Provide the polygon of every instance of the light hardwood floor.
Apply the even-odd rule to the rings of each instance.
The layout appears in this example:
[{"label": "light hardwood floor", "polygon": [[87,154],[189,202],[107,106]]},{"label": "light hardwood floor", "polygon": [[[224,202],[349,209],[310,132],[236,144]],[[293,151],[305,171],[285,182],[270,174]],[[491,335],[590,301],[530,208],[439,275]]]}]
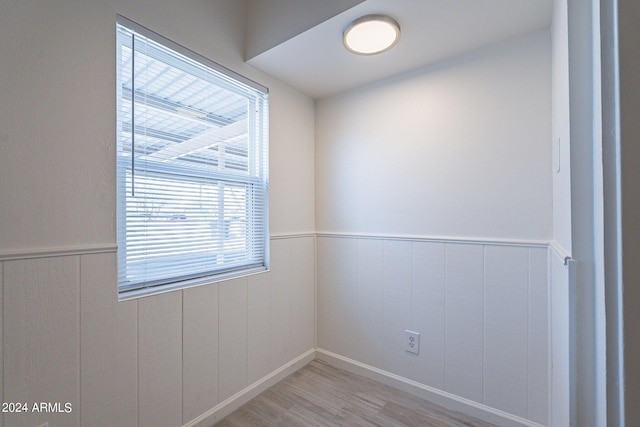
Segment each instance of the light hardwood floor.
[{"label": "light hardwood floor", "polygon": [[309,364],[264,392],[217,423],[215,427],[300,426],[379,426],[400,427],[405,426],[436,427],[447,426],[488,427],[493,425],[457,412],[453,412],[407,393],[344,370],[332,367],[321,361],[315,360]]}]

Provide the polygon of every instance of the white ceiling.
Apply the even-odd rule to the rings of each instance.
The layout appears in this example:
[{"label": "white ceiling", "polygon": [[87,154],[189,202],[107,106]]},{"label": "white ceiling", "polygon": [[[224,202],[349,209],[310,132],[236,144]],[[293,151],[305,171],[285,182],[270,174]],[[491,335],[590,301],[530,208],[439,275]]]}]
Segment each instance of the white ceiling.
[{"label": "white ceiling", "polygon": [[[550,27],[553,0],[367,0],[254,57],[247,62],[314,98],[320,98],[388,77],[416,69],[508,39]],[[375,56],[361,56],[350,53],[342,46],[342,30],[354,19],[372,13],[386,14],[394,18],[401,25],[401,40],[391,51]]]}]

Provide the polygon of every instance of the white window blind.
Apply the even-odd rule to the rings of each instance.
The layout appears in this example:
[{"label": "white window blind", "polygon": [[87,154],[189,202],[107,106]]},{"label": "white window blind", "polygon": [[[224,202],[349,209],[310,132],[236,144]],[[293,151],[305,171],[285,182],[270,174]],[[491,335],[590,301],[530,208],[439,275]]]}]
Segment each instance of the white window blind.
[{"label": "white window blind", "polygon": [[141,294],[264,270],[268,267],[268,94],[265,88],[214,63],[120,16],[117,22],[117,215],[119,289],[122,296]]}]

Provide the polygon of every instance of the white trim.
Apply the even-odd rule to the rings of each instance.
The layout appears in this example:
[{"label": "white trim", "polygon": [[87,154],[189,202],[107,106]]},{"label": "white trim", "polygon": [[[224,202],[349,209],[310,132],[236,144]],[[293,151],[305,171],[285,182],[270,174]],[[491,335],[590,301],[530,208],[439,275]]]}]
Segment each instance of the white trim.
[{"label": "white trim", "polygon": [[550,241],[549,246],[550,252],[557,256],[559,259],[564,260],[570,259],[572,258],[570,253],[556,241]]},{"label": "white trim", "polygon": [[[117,252],[117,244],[108,244],[106,245],[87,245],[63,247],[40,248],[16,250],[6,250],[0,251],[0,262],[5,261],[55,257],[94,254],[107,253],[113,253]],[[270,240],[278,240],[296,238],[304,238],[315,237],[315,233],[299,233],[297,234],[276,234],[270,236]]]},{"label": "white trim", "polygon": [[270,240],[280,240],[284,239],[301,238],[314,238],[316,235],[313,233],[296,233],[292,234],[273,234],[270,236]]},{"label": "white trim", "polygon": [[[625,402],[625,338],[624,287],[623,278],[624,270],[622,249],[623,245],[622,167],[621,98],[620,54],[621,38],[624,46],[632,40],[626,33],[621,35],[619,29],[619,8],[617,0],[601,0],[600,26],[602,73],[601,78],[602,92],[603,126],[601,146],[603,151],[603,186],[604,208],[603,215],[604,255],[605,319],[598,318],[598,324],[604,324],[606,329],[605,337],[606,347],[606,395],[607,420],[610,426],[625,426],[626,408],[632,401]],[[626,87],[629,83],[626,81],[621,83]],[[634,339],[627,335],[626,340]]]},{"label": "white trim", "polygon": [[331,365],[368,378],[401,390],[428,401],[482,420],[491,423],[505,427],[544,427],[539,424],[455,395],[408,379],[386,371],[356,361],[322,349],[316,349],[316,358]]},{"label": "white trim", "polygon": [[[314,238],[318,237],[341,238],[374,239],[449,243],[482,244],[551,248],[559,257],[564,258],[570,255],[554,241],[537,241],[482,238],[469,238],[440,236],[436,237],[404,235],[348,234],[350,233],[333,233],[323,232],[319,233],[305,232],[306,233],[270,234],[270,241],[299,238]],[[14,250],[0,251],[0,261],[18,260],[40,258],[106,253],[114,253],[118,250],[116,243],[106,245],[92,245]]]},{"label": "white trim", "polygon": [[311,349],[257,381],[217,405],[199,416],[183,425],[183,427],[200,427],[209,426],[217,422],[237,409],[270,387],[276,384],[314,360],[316,353],[315,349]]},{"label": "white trim", "polygon": [[518,246],[533,247],[548,248],[551,242],[544,240],[499,239],[490,238],[453,237],[447,236],[437,236],[399,235],[390,235],[362,234],[342,233],[320,232],[315,234],[318,237],[341,238],[374,239],[390,240],[411,241],[446,243],[471,244],[483,245],[487,244],[509,246]]},{"label": "white trim", "polygon": [[117,245],[113,244],[111,245],[92,245],[54,248],[48,248],[28,249],[13,251],[0,251],[0,261],[23,260],[30,259],[68,256],[94,254],[105,253],[115,253],[117,250]]},{"label": "white trim", "polygon": [[232,280],[269,272],[270,270],[265,267],[258,267],[203,277],[185,281],[178,282],[171,284],[136,289],[128,291],[119,292],[119,301],[124,301],[154,296],[165,293],[187,289],[200,286],[209,285],[215,283]]}]

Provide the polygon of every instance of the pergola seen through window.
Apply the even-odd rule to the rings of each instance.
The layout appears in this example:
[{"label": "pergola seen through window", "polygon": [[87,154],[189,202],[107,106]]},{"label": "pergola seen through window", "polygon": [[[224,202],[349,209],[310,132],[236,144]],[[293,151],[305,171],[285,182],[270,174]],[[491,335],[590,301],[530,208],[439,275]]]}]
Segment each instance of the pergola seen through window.
[{"label": "pergola seen through window", "polygon": [[265,88],[214,63],[122,17],[117,18],[117,214],[119,290],[122,296],[145,294],[160,289],[180,287],[204,280],[210,281],[263,270],[268,267],[268,96]]}]

